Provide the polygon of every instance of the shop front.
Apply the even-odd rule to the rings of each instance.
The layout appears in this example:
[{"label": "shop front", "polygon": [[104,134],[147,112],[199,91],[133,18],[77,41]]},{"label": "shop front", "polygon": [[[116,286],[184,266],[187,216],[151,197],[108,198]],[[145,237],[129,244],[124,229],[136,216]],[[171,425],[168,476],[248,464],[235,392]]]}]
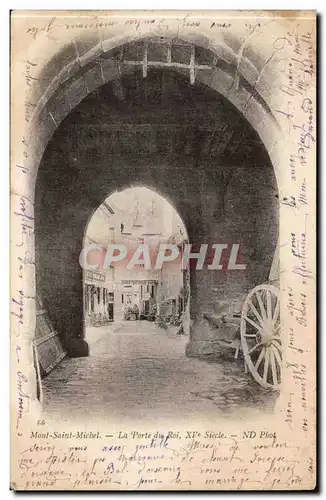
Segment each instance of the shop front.
[{"label": "shop front", "polygon": [[114,321],[114,291],[106,286],[106,275],[101,273],[87,270],[85,273],[84,280],[84,308],[85,324],[95,326],[107,324],[110,322]]}]

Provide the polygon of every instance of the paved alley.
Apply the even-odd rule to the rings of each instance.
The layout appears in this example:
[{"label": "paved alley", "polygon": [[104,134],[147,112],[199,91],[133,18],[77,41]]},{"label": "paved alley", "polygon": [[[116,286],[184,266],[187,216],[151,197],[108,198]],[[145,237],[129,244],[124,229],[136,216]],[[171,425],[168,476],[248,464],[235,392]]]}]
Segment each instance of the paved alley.
[{"label": "paved alley", "polygon": [[83,420],[86,416],[94,418],[115,418],[123,420],[147,419],[154,420],[160,418],[178,419],[183,418],[229,418],[232,413],[242,414],[272,411],[276,400],[276,395],[258,386],[249,375],[245,375],[242,360],[234,361],[231,355],[229,360],[219,361],[210,361],[186,357],[184,353],[188,337],[176,335],[176,329],[171,327],[166,331],[157,327],[154,323],[143,321],[123,322],[99,328],[90,328],[87,332],[87,340],[90,346],[90,356],[85,358],[67,358],[43,380],[43,405],[46,413],[60,416],[62,420],[73,419]]}]

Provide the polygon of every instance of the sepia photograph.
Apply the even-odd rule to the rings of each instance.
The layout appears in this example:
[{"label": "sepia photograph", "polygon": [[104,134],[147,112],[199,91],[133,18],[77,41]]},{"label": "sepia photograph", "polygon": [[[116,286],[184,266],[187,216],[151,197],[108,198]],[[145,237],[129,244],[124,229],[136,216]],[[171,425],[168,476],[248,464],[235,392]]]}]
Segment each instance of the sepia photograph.
[{"label": "sepia photograph", "polygon": [[15,11],[11,15],[11,194],[11,376],[12,490],[106,489],[186,489],[307,490],[315,488],[315,296],[316,15],[315,11],[120,11]]}]

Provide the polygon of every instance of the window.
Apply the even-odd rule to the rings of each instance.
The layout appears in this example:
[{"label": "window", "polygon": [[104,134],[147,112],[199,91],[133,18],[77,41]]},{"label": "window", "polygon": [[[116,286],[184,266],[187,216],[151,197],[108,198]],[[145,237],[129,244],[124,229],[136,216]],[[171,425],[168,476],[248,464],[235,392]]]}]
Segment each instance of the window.
[{"label": "window", "polygon": [[124,294],[121,295],[121,301],[123,305],[124,302]]}]

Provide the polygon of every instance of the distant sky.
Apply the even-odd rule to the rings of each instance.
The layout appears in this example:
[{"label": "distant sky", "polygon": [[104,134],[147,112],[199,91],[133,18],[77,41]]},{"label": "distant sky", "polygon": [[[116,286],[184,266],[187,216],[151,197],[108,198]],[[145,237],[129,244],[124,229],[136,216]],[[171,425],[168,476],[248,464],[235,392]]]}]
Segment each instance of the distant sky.
[{"label": "distant sky", "polygon": [[116,226],[116,229],[120,231],[120,222],[124,223],[127,233],[130,229],[136,236],[137,230],[133,226],[134,223],[142,223],[143,229],[139,228],[140,232],[145,229],[145,232],[153,233],[157,232],[163,235],[169,235],[178,230],[179,225],[184,230],[184,226],[182,221],[178,214],[169,202],[153,191],[144,187],[133,187],[112,194],[105,200],[107,204],[111,206],[116,214],[112,216],[109,215],[106,208],[102,204],[95,212],[89,222],[86,232],[87,236],[97,242],[108,242],[110,235],[110,226]]}]

